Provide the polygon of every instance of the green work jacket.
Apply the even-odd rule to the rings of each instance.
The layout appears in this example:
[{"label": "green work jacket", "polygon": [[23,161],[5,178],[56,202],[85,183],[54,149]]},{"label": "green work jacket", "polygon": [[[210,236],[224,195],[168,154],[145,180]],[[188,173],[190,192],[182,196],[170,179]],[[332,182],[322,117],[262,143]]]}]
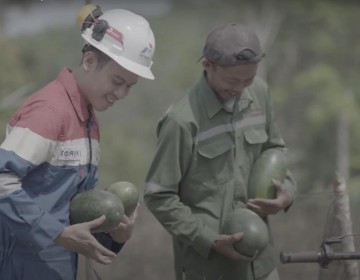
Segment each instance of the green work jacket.
[{"label": "green work jacket", "polygon": [[[144,198],[147,206],[162,225],[173,237],[176,280],[248,280],[264,276],[276,267],[271,243],[255,262],[234,262],[218,254],[211,249],[212,244],[219,235],[227,215],[236,208],[241,207],[247,202],[247,189],[250,172],[255,161],[264,150],[271,148],[285,149],[285,145],[274,121],[270,95],[266,83],[257,77],[236,101],[232,112],[227,111],[207,82],[204,74],[197,84],[191,88],[185,96],[169,108],[157,126],[158,146],[146,179]],[[296,185],[289,172],[284,184],[291,195],[295,195]]]}]

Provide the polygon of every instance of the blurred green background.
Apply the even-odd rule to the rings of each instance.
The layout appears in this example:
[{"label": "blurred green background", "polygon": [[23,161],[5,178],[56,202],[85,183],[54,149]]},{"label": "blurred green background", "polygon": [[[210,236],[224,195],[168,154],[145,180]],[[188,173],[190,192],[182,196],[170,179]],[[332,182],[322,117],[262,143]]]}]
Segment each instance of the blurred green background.
[{"label": "blurred green background", "polygon": [[[197,63],[207,33],[214,27],[229,21],[242,22],[254,28],[261,40],[266,54],[258,74],[270,84],[278,121],[289,150],[289,164],[298,183],[299,192],[293,208],[270,219],[277,251],[316,251],[325,237],[337,234],[329,230],[329,226],[333,221],[328,213],[333,201],[332,181],[337,170],[345,177],[350,197],[354,232],[360,231],[358,219],[360,191],[360,126],[356,124],[360,118],[360,81],[359,76],[360,56],[359,1],[344,1],[319,0],[315,1],[237,0],[165,0],[91,1],[105,9],[124,8],[143,15],[149,20],[156,38],[156,50],[153,68],[156,81],[141,80],[126,99],[99,115],[101,126],[100,188],[115,181],[126,180],[135,183],[142,192],[147,170],[156,148],[155,126],[170,104],[178,99],[201,75],[201,64]],[[0,126],[0,140],[4,139],[6,122],[24,98],[53,79],[63,66],[76,67],[80,62],[83,42],[75,22],[77,10],[86,2],[82,0],[4,1],[0,14]],[[144,279],[151,280],[173,279],[171,239],[143,204],[133,236],[118,257],[115,263],[109,266],[95,265],[101,279]],[[279,264],[279,274],[284,279],[316,279],[320,267],[316,264]],[[82,272],[79,279],[86,279]],[[333,263],[329,269],[338,267]]]}]

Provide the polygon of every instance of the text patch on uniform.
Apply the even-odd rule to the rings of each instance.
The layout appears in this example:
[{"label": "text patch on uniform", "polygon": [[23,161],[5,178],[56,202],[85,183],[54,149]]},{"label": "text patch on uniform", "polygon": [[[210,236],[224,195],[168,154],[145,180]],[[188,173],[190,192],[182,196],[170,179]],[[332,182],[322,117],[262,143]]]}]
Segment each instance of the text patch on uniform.
[{"label": "text patch on uniform", "polygon": [[61,150],[59,158],[61,160],[67,160],[71,161],[76,160],[80,160],[81,158],[81,151],[80,147],[63,147]]}]

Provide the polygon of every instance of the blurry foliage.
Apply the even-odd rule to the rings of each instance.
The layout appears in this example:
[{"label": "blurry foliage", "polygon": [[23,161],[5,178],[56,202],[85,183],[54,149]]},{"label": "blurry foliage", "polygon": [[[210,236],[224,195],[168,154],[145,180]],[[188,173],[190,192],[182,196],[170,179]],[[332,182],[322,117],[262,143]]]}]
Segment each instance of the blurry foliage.
[{"label": "blurry foliage", "polygon": [[4,139],[5,135],[6,124],[8,120],[9,115],[10,114],[4,111],[0,112],[0,124],[1,128],[0,133],[0,140]]},{"label": "blurry foliage", "polygon": [[[42,86],[45,82],[52,80],[58,73],[61,67],[67,67],[71,68],[80,64],[81,58],[81,52],[82,42],[79,38],[79,33],[76,28],[66,29],[60,28],[58,29],[54,29],[36,36],[21,36],[21,38],[16,38],[11,42],[16,46],[21,46],[22,51],[19,55],[19,59],[23,62],[23,71],[26,71],[28,80],[37,82],[38,86]],[[65,60],[67,64],[62,64]],[[26,40],[26,44],[22,43]]]},{"label": "blurry foliage", "polygon": [[0,100],[5,96],[27,81],[27,74],[24,68],[25,64],[21,57],[22,50],[20,46],[10,41],[8,41],[4,38],[0,37],[0,48],[1,46],[0,59],[1,63],[0,68]]},{"label": "blurry foliage", "polygon": [[[293,152],[293,163],[301,191],[305,191],[320,187],[326,187],[326,182],[336,169],[336,120],[340,112],[344,112],[349,117],[353,124],[359,119],[359,95],[360,81],[358,75],[360,48],[360,32],[357,27],[359,4],[353,0],[340,3],[333,1],[316,1],[310,2],[288,1],[283,8],[285,12],[285,19],[278,37],[271,51],[268,64],[269,82],[273,89],[273,94],[277,107],[277,112],[284,135]],[[360,168],[359,162],[360,156],[356,143],[359,141],[357,129],[354,125],[352,131],[351,163],[350,168],[353,173],[359,172]]]},{"label": "blurry foliage", "polygon": [[[341,5],[336,1],[269,1],[282,18],[280,29],[265,58],[267,79],[271,87],[275,105],[276,114],[285,139],[290,149],[290,162],[299,182],[302,191],[325,186],[326,180],[334,171],[336,159],[336,119],[339,112],[343,110],[354,123],[359,117],[359,95],[360,81],[357,76],[360,63],[360,29],[357,29],[359,6],[356,1],[343,1]],[[202,53],[202,48],[207,32],[214,27],[229,21],[238,21],[243,22],[251,15],[256,18],[256,13],[264,9],[265,1],[229,1],[211,1],[213,5],[206,5],[207,1],[175,1],[173,10],[168,15],[150,19],[156,38],[156,50],[153,69],[156,77],[155,82],[140,80],[139,85],[133,89],[129,97],[110,111],[98,114],[103,121],[102,131],[103,161],[104,183],[117,175],[114,160],[125,157],[131,178],[140,184],[145,175],[141,173],[141,180],[133,169],[145,171],[156,145],[155,128],[157,121],[163,114],[169,105],[180,97],[197,79],[201,74],[201,63],[197,62]],[[52,29],[35,36],[23,36],[13,39],[1,38],[0,69],[0,102],[4,97],[25,84],[36,83],[37,89],[54,78],[63,66],[74,67],[80,63],[82,42],[75,24],[72,28]],[[360,173],[360,152],[357,143],[360,139],[360,131],[354,125],[352,131],[351,169],[354,174]],[[147,152],[147,162],[142,159],[143,152],[137,153],[129,147],[136,147]]]},{"label": "blurry foliage", "polygon": [[[335,122],[338,112],[345,111],[353,122],[359,117],[359,88],[358,70],[360,63],[360,31],[357,27],[359,6],[356,1],[344,1],[341,5],[335,1],[272,1],[283,17],[281,28],[265,59],[269,83],[272,89],[276,111],[284,136],[292,151],[294,170],[299,170],[301,185],[310,185],[306,181],[327,177],[322,173],[310,175],[298,168],[302,160],[304,168],[316,161],[327,169],[335,162]],[[157,40],[153,70],[156,76],[155,82],[141,81],[124,103],[117,105],[117,109],[99,115],[110,125],[103,127],[103,139],[113,139],[105,134],[113,135],[114,131],[113,127],[117,122],[131,130],[142,131],[146,137],[140,136],[138,144],[145,145],[147,149],[154,149],[155,140],[143,141],[143,138],[153,139],[156,122],[171,103],[180,97],[186,88],[190,87],[201,74],[201,64],[196,62],[201,56],[203,43],[207,33],[213,27],[228,21],[243,21],[246,9],[259,10],[265,2],[211,1],[212,5],[206,6],[204,1],[175,1],[173,11],[166,16],[150,19]],[[75,67],[80,62],[82,42],[76,28],[65,29],[59,28],[34,36],[28,36],[12,39],[1,38],[0,93],[0,101],[8,94],[28,83],[35,83],[40,87],[55,77],[63,66]],[[356,153],[352,153],[351,166],[354,172],[360,172],[360,154],[356,145],[353,146]],[[360,132],[354,127],[352,136],[355,144],[359,140]],[[313,155],[320,153],[331,156],[331,160],[317,156],[315,160]],[[117,117],[120,111],[122,115],[121,121]],[[17,1],[25,4],[30,1]],[[133,125],[128,124],[130,118]]]},{"label": "blurry foliage", "polygon": [[[100,113],[101,133],[100,188],[116,180],[132,181],[141,189],[156,146],[155,128],[158,120],[164,113],[169,105],[181,97],[184,93],[201,75],[202,67],[197,61],[200,57],[207,32],[216,26],[229,21],[242,21],[251,15],[260,22],[261,18],[257,13],[270,3],[281,16],[281,24],[274,41],[266,51],[265,57],[267,80],[271,88],[276,114],[282,133],[289,148],[289,161],[299,185],[299,197],[287,215],[280,215],[274,218],[276,243],[280,249],[289,249],[289,243],[294,245],[293,249],[314,250],[321,243],[322,228],[305,229],[303,216],[309,224],[322,225],[327,208],[331,201],[331,188],[329,184],[336,170],[336,146],[337,120],[339,113],[345,113],[352,123],[351,137],[349,189],[352,195],[351,202],[356,202],[360,196],[360,145],[360,127],[356,125],[360,113],[360,81],[359,77],[360,55],[360,30],[357,25],[360,5],[357,1],[267,1],[237,1],[233,0],[215,1],[189,1],[174,1],[174,9],[166,15],[149,19],[156,38],[156,50],[153,69],[156,81],[140,79],[127,98],[106,112]],[[38,87],[53,79],[63,66],[74,67],[80,63],[82,40],[75,26],[71,28],[53,29],[39,35],[7,40],[1,37],[0,68],[0,103],[5,96],[25,84],[36,82]],[[4,129],[6,121],[15,108],[0,112],[0,124]],[[304,275],[303,265],[288,267],[290,275]],[[128,279],[136,279],[134,273],[141,274],[140,269],[129,273]],[[148,267],[147,274],[142,279],[158,279],[149,277],[152,267]],[[138,242],[147,237],[145,233],[139,233]],[[309,196],[316,191],[325,191],[317,196]],[[129,262],[137,258],[129,253]],[[152,263],[150,253],[148,263]],[[2,129],[0,137],[5,136]],[[263,29],[267,23],[263,21]]]}]

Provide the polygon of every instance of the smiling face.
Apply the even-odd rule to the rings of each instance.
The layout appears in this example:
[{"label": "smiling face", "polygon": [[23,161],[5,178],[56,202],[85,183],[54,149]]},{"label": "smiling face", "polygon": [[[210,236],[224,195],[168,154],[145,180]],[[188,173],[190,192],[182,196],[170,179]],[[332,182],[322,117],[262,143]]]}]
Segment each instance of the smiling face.
[{"label": "smiling face", "polygon": [[80,90],[87,101],[98,111],[104,111],[110,107],[119,100],[125,98],[128,94],[132,86],[136,84],[138,80],[138,76],[122,67],[112,60],[110,59],[104,63],[101,63],[98,58],[93,52],[89,51],[84,54],[82,65],[84,71],[82,77],[83,77]]},{"label": "smiling face", "polygon": [[210,86],[215,92],[221,100],[226,101],[231,99],[242,94],[243,90],[247,87],[251,85],[256,75],[258,64],[244,64],[233,66],[222,66],[212,63],[208,60],[204,59],[202,64],[206,73],[206,77],[208,82]]}]

